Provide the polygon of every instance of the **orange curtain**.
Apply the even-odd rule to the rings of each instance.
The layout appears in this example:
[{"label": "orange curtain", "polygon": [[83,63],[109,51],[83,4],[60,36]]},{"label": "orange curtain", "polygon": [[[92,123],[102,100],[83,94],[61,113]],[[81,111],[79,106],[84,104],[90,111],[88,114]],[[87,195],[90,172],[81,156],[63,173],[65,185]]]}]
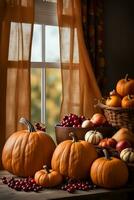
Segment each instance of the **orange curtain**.
[{"label": "orange curtain", "polygon": [[84,41],[84,37],[82,25],[81,8],[81,0],[57,0],[57,9],[59,26],[60,36],[60,44],[61,62],[62,84],[62,94],[61,115],[61,119],[65,115],[69,113],[74,113],[79,115],[83,115],[89,118],[96,112],[98,112],[97,108],[94,107],[95,101],[96,98],[100,98],[101,94],[95,78],[87,49]]},{"label": "orange curtain", "polygon": [[[30,117],[30,100],[31,96],[30,89],[30,60],[31,46],[33,26],[34,16],[34,0],[1,0],[0,7],[0,81],[1,79],[0,89],[1,93],[0,98],[0,158],[5,141],[12,133],[21,128],[18,123],[19,119],[23,116],[29,119]],[[0,162],[0,168],[2,167],[1,160]]]}]

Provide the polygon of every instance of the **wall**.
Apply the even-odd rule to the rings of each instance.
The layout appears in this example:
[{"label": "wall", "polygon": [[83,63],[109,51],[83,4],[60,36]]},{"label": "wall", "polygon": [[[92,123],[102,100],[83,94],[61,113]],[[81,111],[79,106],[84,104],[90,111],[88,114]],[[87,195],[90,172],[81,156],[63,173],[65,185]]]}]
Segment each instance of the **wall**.
[{"label": "wall", "polygon": [[105,93],[106,93],[114,88],[116,83],[118,79],[125,76],[126,73],[128,73],[130,77],[134,78],[134,1],[132,0],[104,0],[104,25],[105,31],[104,35],[105,39],[105,53],[107,65],[107,69],[106,74],[107,77],[105,89]]}]

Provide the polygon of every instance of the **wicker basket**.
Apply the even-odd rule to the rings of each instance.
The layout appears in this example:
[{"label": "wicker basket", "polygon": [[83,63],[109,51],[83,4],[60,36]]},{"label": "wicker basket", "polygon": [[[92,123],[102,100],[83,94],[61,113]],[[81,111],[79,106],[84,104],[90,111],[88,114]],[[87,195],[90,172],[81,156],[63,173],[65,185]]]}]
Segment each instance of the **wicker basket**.
[{"label": "wicker basket", "polygon": [[110,107],[105,105],[104,103],[100,102],[96,105],[99,107],[104,111],[104,114],[109,124],[110,124],[114,127],[118,128],[125,127],[133,131],[134,131],[134,108],[129,109],[118,107]]}]

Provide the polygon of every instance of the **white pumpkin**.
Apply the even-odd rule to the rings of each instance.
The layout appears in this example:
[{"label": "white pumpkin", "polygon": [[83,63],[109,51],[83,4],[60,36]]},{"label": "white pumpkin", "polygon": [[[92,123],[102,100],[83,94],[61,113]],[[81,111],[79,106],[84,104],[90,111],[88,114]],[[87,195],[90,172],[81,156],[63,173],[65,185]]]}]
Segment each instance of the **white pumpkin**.
[{"label": "white pumpkin", "polygon": [[132,148],[126,148],[122,150],[120,154],[121,161],[122,160],[126,162],[130,163],[134,162],[134,149]]},{"label": "white pumpkin", "polygon": [[88,128],[93,126],[91,121],[88,119],[87,119],[83,121],[81,127],[84,128]]},{"label": "white pumpkin", "polygon": [[94,130],[88,130],[90,131],[86,132],[85,137],[85,141],[89,142],[95,145],[99,144],[99,142],[103,139],[103,135],[98,131]]}]

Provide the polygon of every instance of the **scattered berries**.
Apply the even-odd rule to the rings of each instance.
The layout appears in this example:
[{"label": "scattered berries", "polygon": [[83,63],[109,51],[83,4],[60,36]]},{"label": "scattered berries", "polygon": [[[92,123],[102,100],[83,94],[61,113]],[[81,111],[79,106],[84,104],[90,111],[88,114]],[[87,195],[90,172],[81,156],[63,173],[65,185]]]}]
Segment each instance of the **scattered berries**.
[{"label": "scattered berries", "polygon": [[8,186],[9,187],[18,191],[23,191],[28,192],[32,191],[37,192],[42,189],[43,189],[43,187],[36,184],[33,178],[29,177],[21,179],[19,178],[13,178],[15,177],[10,178],[2,177],[2,180],[3,184],[7,184]]}]

